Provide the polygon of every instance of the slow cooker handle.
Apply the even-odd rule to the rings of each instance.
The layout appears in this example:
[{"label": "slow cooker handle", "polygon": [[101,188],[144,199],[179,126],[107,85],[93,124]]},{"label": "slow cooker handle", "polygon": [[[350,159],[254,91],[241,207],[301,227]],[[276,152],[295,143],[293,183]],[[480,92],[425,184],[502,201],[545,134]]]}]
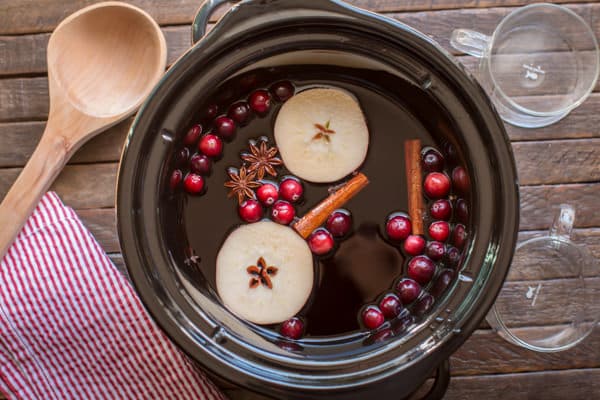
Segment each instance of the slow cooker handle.
[{"label": "slow cooker handle", "polygon": [[200,7],[196,15],[192,24],[192,44],[194,44],[200,40],[206,33],[210,17],[215,12],[217,8],[224,4],[229,3],[237,3],[242,0],[205,0]]}]

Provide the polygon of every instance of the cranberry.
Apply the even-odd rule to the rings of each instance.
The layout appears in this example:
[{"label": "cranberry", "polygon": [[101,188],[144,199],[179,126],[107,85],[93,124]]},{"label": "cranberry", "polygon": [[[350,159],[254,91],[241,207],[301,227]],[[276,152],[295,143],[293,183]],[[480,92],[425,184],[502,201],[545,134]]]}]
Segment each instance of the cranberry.
[{"label": "cranberry", "polygon": [[246,222],[253,223],[251,222],[256,222],[262,218],[263,211],[262,207],[258,201],[253,199],[248,199],[241,204],[238,209],[239,216]]},{"label": "cranberry", "polygon": [[444,167],[444,159],[441,153],[435,149],[429,147],[423,154],[422,159],[422,163],[425,171],[430,172],[442,172]]},{"label": "cranberry", "polygon": [[435,272],[435,265],[432,260],[425,256],[418,256],[413,258],[409,261],[408,268],[408,276],[410,277],[422,285],[430,282]]},{"label": "cranberry", "polygon": [[217,105],[216,104],[213,104],[209,105],[206,111],[206,115],[208,119],[214,119],[217,115],[219,109]]},{"label": "cranberry", "polygon": [[194,145],[200,136],[202,132],[202,126],[198,124],[196,125],[195,125],[188,131],[183,140],[184,144],[190,146]]},{"label": "cranberry", "polygon": [[205,176],[209,175],[211,171],[212,165],[212,161],[206,155],[202,154],[195,154],[190,161],[190,167],[191,171]]},{"label": "cranberry", "polygon": [[279,196],[278,189],[276,185],[272,183],[265,183],[257,189],[256,193],[257,197],[264,205],[269,206],[273,205],[277,201]]},{"label": "cranberry", "polygon": [[175,190],[179,185],[183,179],[183,175],[181,170],[177,169],[176,168],[171,175],[169,183],[171,190]]},{"label": "cranberry", "polygon": [[280,183],[279,192],[282,199],[292,202],[296,202],[302,197],[304,189],[300,181],[294,178],[286,178]]},{"label": "cranberry", "polygon": [[228,111],[228,116],[236,122],[241,125],[245,124],[248,120],[251,114],[250,107],[246,101],[240,101],[231,105]]},{"label": "cranberry", "polygon": [[365,308],[362,313],[362,321],[365,326],[369,329],[376,329],[382,325],[386,321],[382,312],[378,307],[372,305]]},{"label": "cranberry", "polygon": [[235,135],[236,129],[235,122],[230,118],[226,116],[221,116],[215,119],[215,129],[218,135],[225,139],[231,139]]},{"label": "cranberry", "polygon": [[393,318],[397,317],[402,309],[402,305],[398,296],[392,293],[389,293],[384,296],[379,303],[379,307],[383,314],[387,318]]},{"label": "cranberry", "polygon": [[258,114],[265,114],[269,111],[271,104],[271,97],[268,91],[264,90],[257,90],[251,94],[249,101],[251,109]]},{"label": "cranberry", "polygon": [[411,235],[406,238],[403,247],[405,252],[409,255],[414,256],[422,254],[426,243],[424,238],[418,235]]},{"label": "cranberry", "polygon": [[452,206],[449,200],[443,199],[439,199],[432,203],[430,207],[430,216],[435,219],[442,220],[446,221],[450,219],[452,212]]},{"label": "cranberry", "polygon": [[435,301],[435,299],[432,295],[428,294],[425,294],[416,304],[413,309],[414,314],[418,316],[422,316],[426,314],[432,307]]},{"label": "cranberry", "polygon": [[425,254],[430,258],[435,261],[438,261],[442,259],[445,253],[445,248],[444,244],[438,241],[430,241],[432,242],[428,242],[425,250]]},{"label": "cranberry", "polygon": [[312,252],[317,255],[324,255],[328,253],[333,249],[334,245],[334,241],[333,237],[330,232],[323,228],[318,228],[309,236],[308,241],[309,246]]},{"label": "cranberry", "polygon": [[398,282],[395,289],[399,296],[402,304],[407,305],[411,303],[417,299],[421,293],[422,290],[420,285],[415,280],[408,278],[404,278]]},{"label": "cranberry", "polygon": [[408,238],[410,234],[412,229],[412,225],[410,219],[406,214],[400,213],[392,213],[388,218],[386,226],[386,232],[388,236],[391,240],[398,241],[404,240]]},{"label": "cranberry", "polygon": [[430,292],[433,296],[438,297],[443,294],[454,278],[455,272],[449,269],[446,269],[440,273],[435,283],[431,289]]},{"label": "cranberry", "polygon": [[468,194],[470,187],[470,182],[469,177],[466,171],[463,167],[456,167],[452,172],[452,182],[456,191],[461,194]]},{"label": "cranberry", "polygon": [[429,198],[435,199],[442,198],[448,195],[450,191],[450,180],[445,174],[437,172],[432,172],[427,175],[425,179],[424,185],[424,189],[426,194]]},{"label": "cranberry", "polygon": [[223,148],[223,143],[221,139],[217,136],[213,134],[205,134],[200,140],[198,148],[205,155],[212,158],[215,158],[220,156],[222,152]]},{"label": "cranberry", "polygon": [[389,328],[387,328],[377,332],[369,341],[371,343],[381,343],[385,342],[394,337],[394,332]]},{"label": "cranberry", "polygon": [[434,240],[441,242],[445,242],[448,238],[450,234],[450,226],[448,222],[444,221],[436,221],[431,223],[428,229],[429,236]]},{"label": "cranberry", "polygon": [[447,159],[450,163],[456,163],[458,159],[458,155],[454,145],[447,141],[444,145],[444,152]]},{"label": "cranberry", "polygon": [[286,101],[294,95],[295,90],[293,85],[288,81],[281,81],[272,85],[270,89],[271,92],[276,99],[282,102]]},{"label": "cranberry", "polygon": [[281,335],[294,340],[300,339],[302,337],[304,330],[304,324],[302,320],[296,317],[295,317],[283,322],[280,327],[280,331]]},{"label": "cranberry", "polygon": [[469,216],[468,206],[466,200],[462,199],[459,198],[456,202],[456,216],[459,222],[465,224],[468,222]]},{"label": "cranberry", "polygon": [[272,220],[278,223],[283,225],[287,225],[291,223],[295,216],[295,210],[293,206],[288,201],[278,200],[273,206],[271,212],[271,216]]},{"label": "cranberry", "polygon": [[452,242],[455,247],[459,249],[463,248],[466,242],[467,238],[467,234],[465,226],[461,224],[457,224],[454,228],[452,235]]},{"label": "cranberry", "polygon": [[205,183],[204,178],[200,175],[194,173],[190,173],[185,176],[184,182],[184,187],[186,191],[190,194],[196,194],[200,193],[204,189]]},{"label": "cranberry", "polygon": [[450,246],[446,250],[444,261],[447,267],[454,268],[456,268],[460,262],[461,252],[455,247]]},{"label": "cranberry", "polygon": [[342,237],[348,234],[352,227],[352,219],[351,214],[348,210],[340,209],[333,212],[328,218],[326,224],[326,228],[331,232],[333,236],[338,237]]},{"label": "cranberry", "polygon": [[184,147],[182,148],[176,152],[175,157],[175,161],[176,165],[181,166],[183,166],[187,164],[189,158],[189,154],[190,154],[188,147]]}]

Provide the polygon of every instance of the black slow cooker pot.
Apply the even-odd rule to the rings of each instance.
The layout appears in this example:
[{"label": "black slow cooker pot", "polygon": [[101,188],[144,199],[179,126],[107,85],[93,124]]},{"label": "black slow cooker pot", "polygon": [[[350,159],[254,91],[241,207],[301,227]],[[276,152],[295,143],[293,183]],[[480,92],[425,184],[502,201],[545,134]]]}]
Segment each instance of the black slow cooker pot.
[{"label": "black slow cooker pot", "polygon": [[[121,162],[118,183],[118,230],[124,258],[132,280],[147,309],[172,340],[209,372],[230,382],[275,398],[298,399],[326,399],[405,398],[411,394],[438,368],[437,383],[430,397],[441,397],[448,381],[447,360],[478,326],[493,303],[508,270],[517,236],[519,203],[514,160],[503,125],[486,95],[474,79],[439,46],[424,35],[392,19],[355,8],[336,0],[270,0],[244,1],[231,8],[205,37],[208,18],[222,0],[210,0],[202,6],[193,24],[194,46],[171,67],[141,109],[131,128]],[[459,268],[457,279],[427,315],[403,334],[390,340],[374,341],[351,352],[344,351],[345,345],[357,339],[351,335],[307,344],[311,351],[289,351],[275,345],[276,338],[259,328],[238,319],[222,306],[215,292],[207,282],[197,281],[193,298],[172,248],[168,246],[169,225],[178,222],[166,220],[163,214],[168,173],[166,165],[175,144],[182,139],[177,133],[185,130],[191,114],[218,82],[255,65],[269,66],[274,63],[313,63],[368,64],[372,70],[380,69],[401,77],[422,90],[447,116],[454,129],[442,134],[464,161],[471,183],[470,239]]]}]

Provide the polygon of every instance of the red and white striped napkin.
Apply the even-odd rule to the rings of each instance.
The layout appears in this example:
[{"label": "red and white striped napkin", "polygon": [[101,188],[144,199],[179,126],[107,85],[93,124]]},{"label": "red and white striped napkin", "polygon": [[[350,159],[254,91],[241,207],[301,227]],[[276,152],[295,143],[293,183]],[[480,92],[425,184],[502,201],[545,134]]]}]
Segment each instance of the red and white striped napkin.
[{"label": "red and white striped napkin", "polygon": [[42,200],[0,265],[0,391],[11,399],[224,399],[223,395],[166,337],[148,315],[126,279],[119,273],[101,248],[82,224],[73,210],[64,206],[56,194],[48,193]]}]

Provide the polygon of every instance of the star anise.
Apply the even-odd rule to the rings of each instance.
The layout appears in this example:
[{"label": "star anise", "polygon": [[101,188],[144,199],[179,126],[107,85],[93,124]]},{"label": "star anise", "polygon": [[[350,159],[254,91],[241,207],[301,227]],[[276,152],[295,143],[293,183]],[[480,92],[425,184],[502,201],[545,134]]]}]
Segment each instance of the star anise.
[{"label": "star anise", "polygon": [[272,176],[277,176],[277,172],[274,167],[283,164],[282,160],[276,156],[278,152],[277,147],[268,147],[266,141],[261,141],[259,145],[250,142],[250,153],[242,155],[243,160],[249,163],[249,172],[255,172],[258,179],[263,179],[266,173]]},{"label": "star anise", "polygon": [[256,176],[254,172],[247,171],[246,167],[242,166],[239,171],[229,170],[228,174],[231,179],[224,184],[224,186],[231,189],[227,197],[237,196],[239,204],[243,203],[245,198],[254,198],[254,193],[253,189],[259,187],[260,183],[256,181]]},{"label": "star anise", "polygon": [[267,266],[267,264],[263,257],[260,257],[257,261],[257,265],[247,267],[247,271],[251,276],[249,283],[249,288],[254,288],[258,287],[261,283],[266,286],[271,290],[273,286],[271,279],[271,277],[275,276],[278,270],[278,268],[274,266]]},{"label": "star anise", "polygon": [[324,139],[329,143],[331,139],[330,139],[329,135],[337,133],[334,130],[330,129],[330,121],[327,121],[325,125],[315,123],[314,126],[318,131],[313,137],[313,140]]}]

